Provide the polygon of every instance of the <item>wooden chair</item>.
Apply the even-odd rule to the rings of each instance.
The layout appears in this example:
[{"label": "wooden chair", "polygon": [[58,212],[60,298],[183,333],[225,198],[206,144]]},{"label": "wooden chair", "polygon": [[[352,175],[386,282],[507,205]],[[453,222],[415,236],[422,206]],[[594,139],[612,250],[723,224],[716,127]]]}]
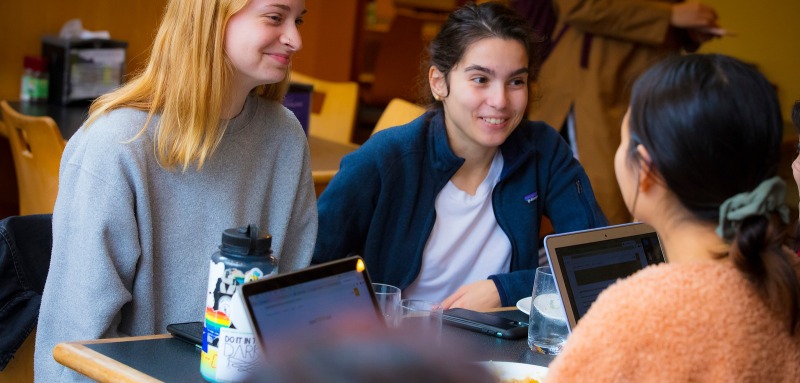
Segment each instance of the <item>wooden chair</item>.
[{"label": "wooden chair", "polygon": [[405,124],[422,115],[427,110],[423,107],[399,98],[396,98],[391,100],[377,122],[372,134],[373,135],[379,131],[392,127]]},{"label": "wooden chair", "polygon": [[319,79],[296,72],[291,72],[291,81],[313,85],[312,108],[309,126],[309,134],[318,137],[345,144],[351,143],[355,122],[358,98],[358,85],[354,82],[332,82]]},{"label": "wooden chair", "polygon": [[10,107],[7,102],[1,101],[0,105],[8,136],[15,168],[18,184],[20,208],[20,215],[52,213],[58,189],[58,175],[61,156],[65,147],[65,143],[58,128],[53,120],[49,117],[33,117],[20,114]]}]

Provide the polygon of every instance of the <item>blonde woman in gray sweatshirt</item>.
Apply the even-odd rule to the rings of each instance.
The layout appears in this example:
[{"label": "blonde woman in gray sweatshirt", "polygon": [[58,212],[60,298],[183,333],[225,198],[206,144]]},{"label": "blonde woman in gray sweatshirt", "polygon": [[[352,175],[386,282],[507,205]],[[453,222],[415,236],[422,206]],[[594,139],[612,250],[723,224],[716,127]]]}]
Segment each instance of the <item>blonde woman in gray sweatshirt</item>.
[{"label": "blonde woman in gray sweatshirt", "polygon": [[273,236],[272,248],[278,260],[279,273],[306,267],[312,254],[317,228],[317,213],[306,138],[296,118],[279,103],[286,91],[292,54],[302,47],[298,29],[305,11],[305,0],[215,0],[213,7],[194,6],[190,0],[169,0],[146,69],[122,87],[94,101],[87,123],[70,139],[61,161],[59,192],[53,218],[53,249],[50,270],[44,291],[36,338],[35,379],[40,382],[75,381],[82,376],[55,363],[51,353],[57,342],[164,333],[168,323],[202,320],[204,314],[209,258],[219,244],[222,230],[254,223]]}]

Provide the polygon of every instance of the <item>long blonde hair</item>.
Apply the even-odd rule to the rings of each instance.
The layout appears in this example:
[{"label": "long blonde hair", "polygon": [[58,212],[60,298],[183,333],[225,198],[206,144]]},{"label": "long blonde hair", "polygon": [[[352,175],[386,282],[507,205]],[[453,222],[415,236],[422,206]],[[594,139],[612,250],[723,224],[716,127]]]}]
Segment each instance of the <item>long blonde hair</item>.
[{"label": "long blonde hair", "polygon": [[[154,152],[161,166],[171,170],[180,165],[185,170],[194,162],[200,170],[206,159],[212,155],[224,134],[227,124],[220,123],[221,107],[231,85],[233,69],[224,51],[224,30],[231,16],[243,8],[249,0],[169,0],[156,36],[146,68],[132,77],[125,85],[96,99],[91,105],[87,122],[87,127],[104,113],[120,108],[127,107],[149,112],[148,117],[137,138],[145,132],[154,115],[161,114],[154,142]],[[282,101],[288,87],[288,75],[281,82],[259,86],[254,90],[257,95],[269,100]]]}]

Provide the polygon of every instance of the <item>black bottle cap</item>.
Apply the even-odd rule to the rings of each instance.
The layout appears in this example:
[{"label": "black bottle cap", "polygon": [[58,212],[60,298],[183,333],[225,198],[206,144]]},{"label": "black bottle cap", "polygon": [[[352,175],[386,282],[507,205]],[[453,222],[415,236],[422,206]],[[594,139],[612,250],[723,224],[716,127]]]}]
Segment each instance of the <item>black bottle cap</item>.
[{"label": "black bottle cap", "polygon": [[268,255],[271,251],[271,237],[268,233],[260,237],[258,226],[253,223],[245,227],[227,229],[223,231],[220,248],[221,252],[234,255],[247,256],[263,256]]}]

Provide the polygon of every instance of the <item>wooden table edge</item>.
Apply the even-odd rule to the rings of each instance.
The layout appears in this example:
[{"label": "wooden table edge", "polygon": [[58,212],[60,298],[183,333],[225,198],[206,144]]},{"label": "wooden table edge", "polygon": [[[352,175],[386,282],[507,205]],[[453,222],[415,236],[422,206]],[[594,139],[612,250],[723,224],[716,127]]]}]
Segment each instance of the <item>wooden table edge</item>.
[{"label": "wooden table edge", "polygon": [[53,350],[53,357],[57,362],[86,376],[97,381],[104,382],[159,382],[161,381],[93,350],[84,345],[91,344],[135,341],[144,340],[172,338],[170,334],[107,339],[73,342],[58,343]]}]

